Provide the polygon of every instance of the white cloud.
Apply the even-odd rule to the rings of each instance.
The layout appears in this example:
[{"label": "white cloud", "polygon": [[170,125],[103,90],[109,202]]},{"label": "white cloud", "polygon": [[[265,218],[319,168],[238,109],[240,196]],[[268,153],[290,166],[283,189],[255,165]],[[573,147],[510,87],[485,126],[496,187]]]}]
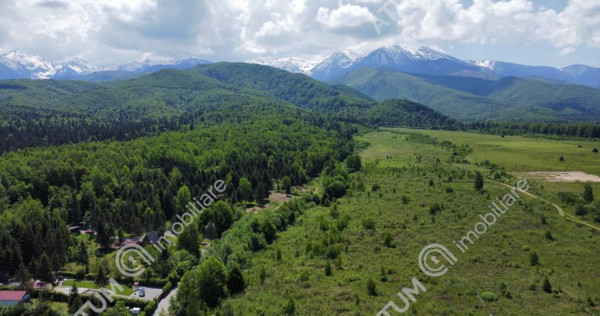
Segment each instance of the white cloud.
[{"label": "white cloud", "polygon": [[[483,46],[491,43],[495,46],[526,47],[530,45],[553,45],[556,49],[555,54],[567,54],[584,48],[600,49],[600,1],[570,0],[563,11],[559,12],[541,7],[535,0],[475,0],[467,7],[459,0],[269,0],[262,1],[238,0],[208,1],[204,0],[0,0],[0,52],[16,49],[58,60],[78,56],[102,64],[112,64],[156,56],[200,55],[211,60],[244,60],[256,54],[294,55],[304,58],[347,48],[358,49],[363,52],[380,45],[401,44],[416,44],[445,46],[456,43],[478,43]],[[384,22],[378,35],[372,21],[376,18]]]},{"label": "white cloud", "polygon": [[365,25],[366,24],[370,24],[374,21],[374,17],[368,8],[355,5],[343,5],[336,9],[332,10],[321,6],[318,10],[316,20],[320,23],[325,25],[330,28],[351,28]]}]

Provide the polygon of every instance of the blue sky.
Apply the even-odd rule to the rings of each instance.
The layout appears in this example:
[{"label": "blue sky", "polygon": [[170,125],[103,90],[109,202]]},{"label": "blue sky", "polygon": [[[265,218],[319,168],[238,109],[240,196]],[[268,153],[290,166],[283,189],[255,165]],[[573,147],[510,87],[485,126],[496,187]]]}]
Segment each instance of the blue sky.
[{"label": "blue sky", "polygon": [[350,50],[367,53],[381,46],[399,45],[419,45],[437,48],[459,58],[476,60],[489,59],[536,65],[564,66],[579,63],[600,67],[600,1],[594,0],[321,0],[80,0],[0,0],[0,52],[19,50],[58,61],[78,57],[100,65],[111,65],[140,60],[198,56],[214,61],[241,61],[259,56],[296,57],[316,59],[340,50]]}]

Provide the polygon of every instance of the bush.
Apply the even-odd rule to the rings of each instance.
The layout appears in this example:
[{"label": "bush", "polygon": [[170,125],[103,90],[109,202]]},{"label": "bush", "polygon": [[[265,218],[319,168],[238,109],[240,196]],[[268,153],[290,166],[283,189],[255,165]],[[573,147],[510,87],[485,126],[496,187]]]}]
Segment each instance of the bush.
[{"label": "bush", "polygon": [[392,241],[392,237],[390,233],[388,232],[387,231],[384,235],[383,242],[384,246],[389,247],[387,248],[392,248],[393,246]]},{"label": "bush", "polygon": [[484,185],[484,181],[483,176],[481,173],[482,172],[477,171],[475,175],[474,186],[475,190],[480,191],[483,189]]},{"label": "bush", "polygon": [[435,204],[431,205],[429,211],[430,215],[434,215],[438,213],[439,211],[440,213],[442,209],[441,206],[437,203],[433,203]]},{"label": "bush", "polygon": [[543,283],[543,287],[542,287],[545,292],[550,293],[552,292],[552,287],[548,278],[546,277],[545,276]]},{"label": "bush", "polygon": [[158,305],[156,300],[151,300],[146,306],[144,310],[146,315],[152,315],[156,309],[157,309]]},{"label": "bush", "polygon": [[360,156],[356,154],[349,156],[346,161],[346,164],[350,172],[352,172],[359,171],[361,168],[362,167],[361,160]]},{"label": "bush", "polygon": [[370,278],[367,282],[366,285],[367,289],[367,293],[372,296],[377,296],[377,291],[375,282]]},{"label": "bush", "polygon": [[531,266],[535,266],[539,264],[539,258],[536,252],[532,252],[530,256],[530,260]]},{"label": "bush", "polygon": [[586,202],[590,203],[594,201],[594,199],[593,190],[590,184],[588,183],[589,184],[585,184],[584,189],[583,198]]},{"label": "bush", "polygon": [[367,218],[362,220],[362,225],[364,229],[375,230],[375,221],[373,219]]},{"label": "bush", "polygon": [[327,261],[325,268],[325,275],[328,276],[332,276],[332,269],[331,265],[329,261]]},{"label": "bush", "polygon": [[295,302],[292,296],[288,299],[288,301],[284,306],[283,310],[285,314],[290,315],[296,314],[295,313]]},{"label": "bush", "polygon": [[173,284],[170,282],[168,282],[164,285],[166,286],[163,286],[161,295],[158,297],[161,299],[165,297],[170,293],[173,288]]},{"label": "bush", "polygon": [[575,215],[579,216],[583,216],[587,215],[588,212],[586,208],[582,205],[577,205],[576,209],[575,210]]},{"label": "bush", "polygon": [[482,292],[481,295],[482,299],[489,302],[496,301],[497,301],[498,298],[497,295],[491,292]]},{"label": "bush", "polygon": [[408,197],[405,195],[403,195],[401,199],[402,199],[402,204],[404,204],[405,205],[410,203],[410,201],[409,197]]}]

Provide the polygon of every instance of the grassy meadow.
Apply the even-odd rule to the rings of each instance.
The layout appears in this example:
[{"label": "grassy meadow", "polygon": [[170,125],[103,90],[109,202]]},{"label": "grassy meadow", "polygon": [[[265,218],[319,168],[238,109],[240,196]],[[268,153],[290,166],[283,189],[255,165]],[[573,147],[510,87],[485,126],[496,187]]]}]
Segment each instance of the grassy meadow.
[{"label": "grassy meadow", "polygon": [[[223,314],[248,315],[375,315],[390,299],[402,308],[402,302],[396,295],[401,289],[412,285],[411,279],[416,276],[427,288],[427,292],[419,294],[406,315],[489,315],[488,310],[495,315],[600,315],[600,290],[598,262],[600,255],[600,231],[564,219],[552,205],[525,195],[463,254],[453,244],[481,221],[479,215],[488,213],[487,203],[509,192],[505,186],[486,182],[483,194],[473,188],[473,172],[479,170],[487,177],[513,185],[519,180],[510,173],[516,171],[577,170],[600,175],[600,167],[592,154],[592,143],[568,142],[450,132],[385,129],[357,137],[357,141],[368,145],[360,152],[363,169],[351,175],[353,184],[346,195],[330,207],[314,206],[299,217],[296,224],[280,235],[267,249],[256,254],[245,274],[247,286],[245,293],[226,300],[222,305]],[[446,275],[438,278],[426,277],[418,268],[418,255],[423,247],[434,242],[445,245],[459,258]],[[567,191],[579,194],[584,190],[581,183],[549,183],[532,180],[530,192],[560,204],[567,212],[574,208],[556,197],[558,192]],[[558,163],[559,155],[565,155],[568,166]],[[374,292],[366,289],[371,279],[375,286]],[[551,289],[544,289],[544,278],[549,280]],[[596,183],[593,190],[600,196],[600,188]],[[445,139],[455,145],[440,145]],[[536,254],[539,262],[533,265],[532,258]],[[491,164],[481,164],[488,159]]]}]

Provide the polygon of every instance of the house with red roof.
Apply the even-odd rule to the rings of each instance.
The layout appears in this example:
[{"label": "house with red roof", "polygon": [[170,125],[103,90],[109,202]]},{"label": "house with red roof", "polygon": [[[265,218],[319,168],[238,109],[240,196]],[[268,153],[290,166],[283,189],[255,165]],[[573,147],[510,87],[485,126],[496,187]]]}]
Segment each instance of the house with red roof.
[{"label": "house with red roof", "polygon": [[0,291],[0,305],[5,306],[15,305],[21,302],[25,302],[29,301],[30,297],[28,293],[25,291]]}]

